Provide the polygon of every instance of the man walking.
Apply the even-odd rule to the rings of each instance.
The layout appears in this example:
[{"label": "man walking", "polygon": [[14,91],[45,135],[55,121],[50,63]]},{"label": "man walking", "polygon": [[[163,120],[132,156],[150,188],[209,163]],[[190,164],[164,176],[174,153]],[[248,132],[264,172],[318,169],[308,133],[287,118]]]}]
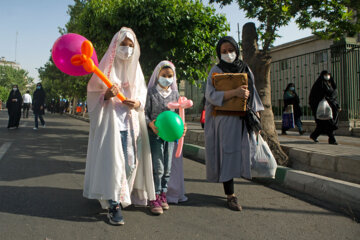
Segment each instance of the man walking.
[{"label": "man walking", "polygon": [[29,112],[30,107],[32,103],[32,99],[30,93],[29,95],[29,90],[27,90],[23,97],[23,118],[28,118]]}]

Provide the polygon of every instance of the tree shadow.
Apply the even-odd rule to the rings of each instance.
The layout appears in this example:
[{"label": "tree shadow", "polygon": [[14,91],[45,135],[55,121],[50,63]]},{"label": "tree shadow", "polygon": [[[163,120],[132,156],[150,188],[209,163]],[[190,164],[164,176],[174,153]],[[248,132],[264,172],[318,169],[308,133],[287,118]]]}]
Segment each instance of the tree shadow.
[{"label": "tree shadow", "polygon": [[23,215],[72,221],[90,222],[103,221],[104,219],[103,212],[97,200],[89,200],[82,197],[82,190],[76,189],[69,189],[45,187],[29,187],[7,186],[0,186],[0,193],[1,197],[0,202],[0,212]]},{"label": "tree shadow", "polygon": [[179,203],[177,204],[182,206],[197,207],[209,207],[222,208],[225,206],[226,202],[226,198],[224,197],[217,196],[204,194],[196,193],[186,193],[187,198],[188,196],[188,201]]},{"label": "tree shadow", "polygon": [[[188,178],[184,178],[184,181],[189,182],[198,182],[211,183],[209,182],[205,179],[200,179]],[[247,185],[257,185],[259,184],[249,181],[235,181],[234,179],[234,184]]]}]

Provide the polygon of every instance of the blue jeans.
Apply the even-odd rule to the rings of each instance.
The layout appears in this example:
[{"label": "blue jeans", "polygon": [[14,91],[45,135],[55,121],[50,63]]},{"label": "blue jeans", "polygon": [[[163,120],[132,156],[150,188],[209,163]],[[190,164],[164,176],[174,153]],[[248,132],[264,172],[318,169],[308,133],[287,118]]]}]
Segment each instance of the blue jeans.
[{"label": "blue jeans", "polygon": [[170,176],[171,166],[173,154],[174,146],[174,142],[167,142],[163,140],[152,132],[151,128],[149,131],[149,137],[151,150],[153,169],[153,174],[155,189],[155,194],[159,194],[162,192],[167,192],[168,183]]},{"label": "blue jeans", "polygon": [[40,120],[42,125],[44,126],[45,124],[45,122],[42,115],[37,114],[33,114],[35,115],[35,127],[38,128],[38,117]]},{"label": "blue jeans", "polygon": [[[127,146],[127,139],[128,133],[125,129],[125,131],[120,131],[120,135],[121,139],[123,152],[125,161],[125,167],[127,176],[128,175],[128,171],[130,171],[130,169],[127,162],[128,161]],[[111,206],[115,206],[119,204],[120,203],[112,200],[109,200],[110,207]]]}]

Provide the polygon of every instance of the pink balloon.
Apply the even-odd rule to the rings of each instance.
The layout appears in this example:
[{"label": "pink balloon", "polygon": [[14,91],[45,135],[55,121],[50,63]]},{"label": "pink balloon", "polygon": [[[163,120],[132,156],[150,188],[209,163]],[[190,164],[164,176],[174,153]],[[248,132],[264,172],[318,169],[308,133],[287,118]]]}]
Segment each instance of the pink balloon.
[{"label": "pink balloon", "polygon": [[[170,109],[179,109],[179,114],[185,125],[185,113],[184,109],[189,108],[193,106],[193,101],[184,97],[179,97],[178,102],[169,102],[167,106]],[[177,158],[179,158],[181,154],[183,146],[184,141],[184,137],[181,137],[179,140],[178,145],[175,156]]]},{"label": "pink balloon", "polygon": [[[90,74],[90,72],[88,72],[81,66],[75,66],[71,64],[71,58],[76,54],[81,54],[81,46],[84,41],[88,39],[78,34],[73,33],[69,33],[62,36],[57,39],[54,44],[52,50],[52,58],[54,62],[58,69],[65,73],[69,75],[76,76],[80,76]],[[96,53],[94,48],[93,54],[91,58],[96,66],[98,66],[98,61]]]}]

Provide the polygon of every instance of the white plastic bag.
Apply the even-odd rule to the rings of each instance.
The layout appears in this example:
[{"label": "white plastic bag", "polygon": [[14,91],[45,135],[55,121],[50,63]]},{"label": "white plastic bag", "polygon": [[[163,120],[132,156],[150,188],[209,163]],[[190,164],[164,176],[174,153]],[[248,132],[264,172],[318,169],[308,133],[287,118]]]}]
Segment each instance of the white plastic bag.
[{"label": "white plastic bag", "polygon": [[259,134],[257,143],[256,152],[253,160],[251,166],[251,173],[252,177],[261,178],[275,178],[276,168],[277,170],[277,164],[275,159],[268,145],[263,139]]},{"label": "white plastic bag", "polygon": [[317,119],[322,120],[328,120],[333,118],[333,113],[331,108],[328,102],[324,97],[319,103],[317,108],[316,117]]}]

